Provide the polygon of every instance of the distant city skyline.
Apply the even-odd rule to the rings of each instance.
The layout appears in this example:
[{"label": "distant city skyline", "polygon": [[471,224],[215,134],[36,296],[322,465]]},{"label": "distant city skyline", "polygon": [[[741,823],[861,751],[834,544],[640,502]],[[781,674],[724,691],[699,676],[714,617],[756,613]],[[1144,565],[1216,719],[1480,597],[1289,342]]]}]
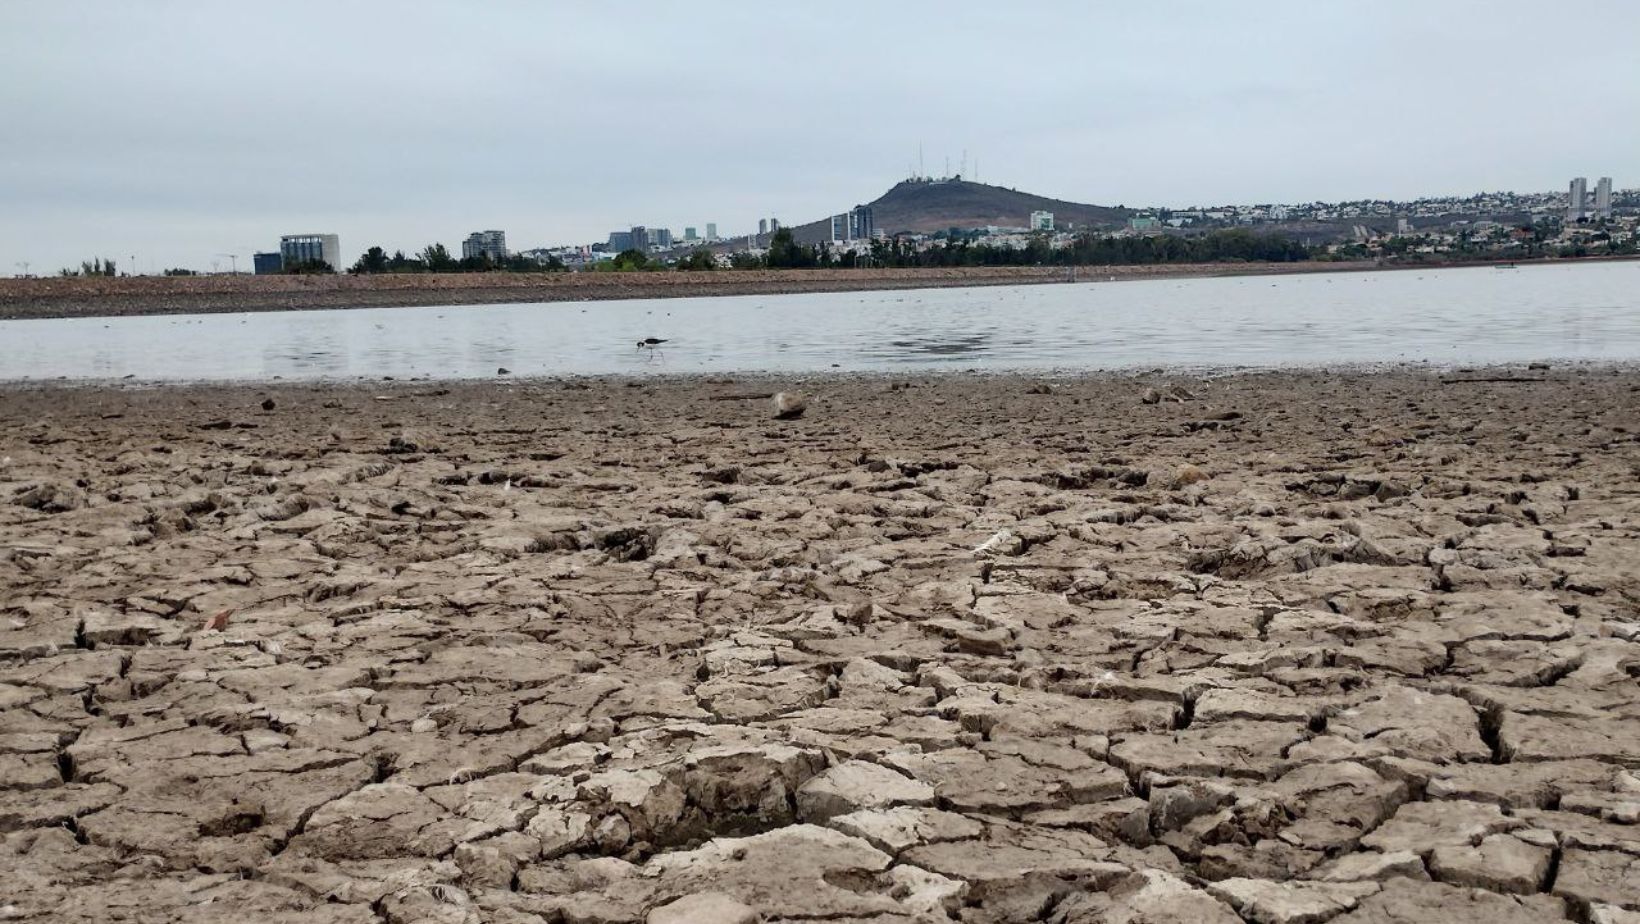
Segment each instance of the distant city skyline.
[{"label": "distant city skyline", "polygon": [[[868,25],[829,10],[730,3],[700,7],[640,4],[639,15],[608,15],[500,0],[479,17],[455,3],[290,0],[272,17],[259,7],[162,0],[128,5],[64,0],[0,5],[0,274],[25,261],[39,274],[101,255],[145,271],[247,259],[295,229],[335,231],[354,258],[370,244],[409,252],[436,241],[454,250],[474,227],[502,227],[517,248],[599,240],[642,219],[697,229],[710,214],[726,236],[743,236],[773,214],[792,224],[820,220],[877,195],[921,162],[933,173],[983,162],[981,180],[1073,202],[1143,207],[1418,198],[1486,190],[1563,191],[1570,176],[1640,177],[1640,65],[1621,50],[1640,43],[1640,5],[1598,0],[1579,6],[1577,20],[1599,26],[1575,54],[1576,84],[1554,79],[1519,55],[1565,27],[1564,11],[1523,0],[1432,4],[1395,0],[1348,8],[1289,0],[1236,8],[1201,0],[1142,10],[1046,0],[1026,7],[960,7],[913,0],[875,11]],[[872,78],[860,88],[814,80],[844,46]],[[292,73],[324,92],[288,92]]]}]

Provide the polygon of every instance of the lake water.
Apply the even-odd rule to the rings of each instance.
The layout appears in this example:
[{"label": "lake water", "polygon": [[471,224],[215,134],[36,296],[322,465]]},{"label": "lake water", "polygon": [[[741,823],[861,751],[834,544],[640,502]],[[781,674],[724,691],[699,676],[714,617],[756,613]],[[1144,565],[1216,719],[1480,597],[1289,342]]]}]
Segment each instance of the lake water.
[{"label": "lake water", "polygon": [[[1640,362],[1640,262],[1255,277],[1207,278],[925,290],[422,308],[391,308],[173,316],[0,321],[0,381],[133,379],[137,381],[330,380],[375,377],[492,378],[502,366],[519,376],[662,373],[981,370],[1054,372],[1158,367],[1215,368],[1387,363],[1486,364],[1536,360]],[[633,347],[644,336],[668,339],[654,354]]]}]

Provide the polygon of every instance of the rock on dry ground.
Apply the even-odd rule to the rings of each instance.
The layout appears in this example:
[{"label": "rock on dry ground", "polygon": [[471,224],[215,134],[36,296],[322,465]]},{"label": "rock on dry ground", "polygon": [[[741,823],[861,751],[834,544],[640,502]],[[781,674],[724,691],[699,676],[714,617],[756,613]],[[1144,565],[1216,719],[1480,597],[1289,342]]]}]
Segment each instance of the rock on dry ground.
[{"label": "rock on dry ground", "polygon": [[[1636,921],[1640,903],[1640,379],[1631,372],[1556,370],[1537,383],[1447,383],[1417,373],[1088,378],[1041,387],[1020,379],[571,382],[321,387],[6,390],[0,403],[0,921],[1023,922]],[[763,405],[715,397],[796,388],[813,396],[802,420],[772,421]]]}]

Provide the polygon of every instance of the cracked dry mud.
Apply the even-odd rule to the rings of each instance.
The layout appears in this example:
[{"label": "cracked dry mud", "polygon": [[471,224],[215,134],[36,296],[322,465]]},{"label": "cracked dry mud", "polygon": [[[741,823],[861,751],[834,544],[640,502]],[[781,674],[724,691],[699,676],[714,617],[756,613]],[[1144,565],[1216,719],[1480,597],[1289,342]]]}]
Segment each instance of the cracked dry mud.
[{"label": "cracked dry mud", "polygon": [[1251,375],[1210,380],[952,378],[795,383],[815,396],[804,420],[771,421],[764,403],[713,398],[794,383],[679,381],[436,386],[10,390],[0,408],[0,919],[65,921],[994,922],[1640,922],[1640,379],[1630,372],[1552,371],[1540,382],[1450,384],[1416,373]]}]

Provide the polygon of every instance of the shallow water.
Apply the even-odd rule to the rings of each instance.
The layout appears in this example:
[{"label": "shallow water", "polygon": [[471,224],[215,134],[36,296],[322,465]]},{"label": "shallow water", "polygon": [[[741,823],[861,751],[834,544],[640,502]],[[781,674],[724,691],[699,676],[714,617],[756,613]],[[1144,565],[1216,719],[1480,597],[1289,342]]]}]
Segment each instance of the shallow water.
[{"label": "shallow water", "polygon": [[[1490,364],[1537,360],[1640,361],[1640,262],[1283,276],[1181,279],[952,289],[449,307],[385,308],[236,314],[0,321],[0,381],[133,379],[138,381],[327,380],[373,377],[456,379],[494,376],[501,366],[520,376],[583,374],[941,370],[1074,371],[1158,367],[1278,367],[1384,363]],[[653,353],[633,347],[644,336],[669,340]]]}]

